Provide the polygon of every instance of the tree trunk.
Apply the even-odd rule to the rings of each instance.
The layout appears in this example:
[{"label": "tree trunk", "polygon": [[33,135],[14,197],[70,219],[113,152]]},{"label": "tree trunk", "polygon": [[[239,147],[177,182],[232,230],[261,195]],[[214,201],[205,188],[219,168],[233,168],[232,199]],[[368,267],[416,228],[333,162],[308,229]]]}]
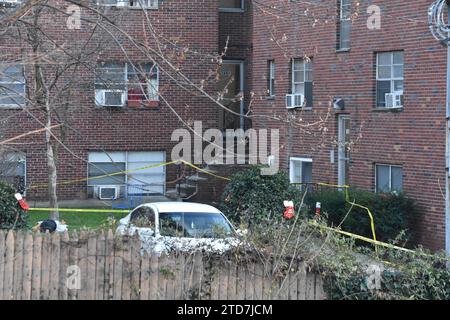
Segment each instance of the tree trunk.
[{"label": "tree trunk", "polygon": [[55,220],[59,220],[58,204],[57,193],[57,171],[56,167],[52,136],[51,135],[51,114],[48,105],[47,101],[47,122],[46,141],[47,155],[48,177],[49,182],[48,186],[49,208],[55,208],[55,210],[51,211],[50,215],[50,219]]}]

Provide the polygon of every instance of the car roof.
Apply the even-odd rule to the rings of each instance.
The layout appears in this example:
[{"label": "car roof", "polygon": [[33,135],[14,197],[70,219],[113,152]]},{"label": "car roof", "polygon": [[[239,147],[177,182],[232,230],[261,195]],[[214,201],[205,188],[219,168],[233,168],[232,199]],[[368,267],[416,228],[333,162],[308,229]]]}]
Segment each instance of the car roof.
[{"label": "car roof", "polygon": [[221,213],[221,211],[214,207],[209,205],[197,203],[187,202],[157,202],[153,203],[148,203],[144,205],[149,206],[154,206],[160,212],[186,212],[207,213]]}]

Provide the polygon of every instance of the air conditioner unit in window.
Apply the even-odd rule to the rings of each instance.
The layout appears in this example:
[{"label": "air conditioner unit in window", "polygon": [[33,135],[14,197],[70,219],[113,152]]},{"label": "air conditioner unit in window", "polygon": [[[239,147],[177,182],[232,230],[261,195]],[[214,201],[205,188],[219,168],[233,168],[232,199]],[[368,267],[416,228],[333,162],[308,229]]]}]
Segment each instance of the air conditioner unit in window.
[{"label": "air conditioner unit in window", "polygon": [[129,0],[129,7],[132,8],[141,9],[139,8],[150,9],[158,9],[158,0]]},{"label": "air conditioner unit in window", "polygon": [[287,94],[286,97],[286,108],[289,109],[297,108],[305,106],[304,105],[305,99],[303,94]]},{"label": "air conditioner unit in window", "polygon": [[96,104],[100,106],[121,107],[125,105],[126,95],[124,91],[120,90],[97,90],[95,95],[96,103]]},{"label": "air conditioner unit in window", "polygon": [[21,3],[21,0],[0,0],[0,8],[1,6],[6,7],[14,7]]},{"label": "air conditioner unit in window", "polygon": [[121,0],[97,0],[97,5],[102,6],[119,6],[118,3]]},{"label": "air conditioner unit in window", "polygon": [[129,5],[129,1],[127,0],[117,0],[117,2],[116,6],[119,7],[127,7]]},{"label": "air conditioner unit in window", "polygon": [[403,92],[396,92],[392,93],[388,93],[385,95],[386,107],[387,108],[398,108],[403,106]]},{"label": "air conditioner unit in window", "polygon": [[98,196],[100,200],[113,200],[118,198],[119,192],[119,187],[117,186],[99,186],[98,189]]}]

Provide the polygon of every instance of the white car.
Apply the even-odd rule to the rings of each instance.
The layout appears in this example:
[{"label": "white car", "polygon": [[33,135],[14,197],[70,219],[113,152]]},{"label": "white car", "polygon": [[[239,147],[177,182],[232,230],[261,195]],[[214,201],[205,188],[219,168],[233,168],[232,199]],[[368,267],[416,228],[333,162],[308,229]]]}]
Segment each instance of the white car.
[{"label": "white car", "polygon": [[148,251],[149,253],[161,255],[172,250],[183,251],[189,251],[202,250],[214,253],[223,253],[234,247],[238,246],[240,242],[237,237],[237,233],[230,222],[221,211],[209,205],[195,203],[179,202],[159,202],[143,204],[137,207],[121,220],[117,230],[118,233],[124,235],[133,235],[137,232],[141,240],[142,246],[142,250]]}]

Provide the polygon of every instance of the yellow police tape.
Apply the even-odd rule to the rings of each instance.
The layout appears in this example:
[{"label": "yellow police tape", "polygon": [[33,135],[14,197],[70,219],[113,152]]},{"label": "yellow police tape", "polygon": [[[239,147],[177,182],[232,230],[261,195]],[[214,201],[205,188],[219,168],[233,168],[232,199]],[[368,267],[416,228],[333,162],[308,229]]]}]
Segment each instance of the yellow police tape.
[{"label": "yellow police tape", "polygon": [[382,246],[388,248],[399,250],[410,253],[416,253],[414,252],[416,251],[405,248],[397,246],[387,243],[375,240],[362,236],[348,232],[318,224],[316,221],[311,221],[307,223],[312,226],[318,227],[318,228],[334,232],[350,237],[356,239],[369,243],[376,245]]},{"label": "yellow police tape", "polygon": [[27,211],[46,212],[54,211],[63,212],[75,212],[80,213],[78,212],[87,213],[128,213],[131,211],[129,210],[106,209],[90,209],[60,208],[31,208]]},{"label": "yellow police tape", "polygon": [[348,190],[351,187],[347,185],[336,185],[324,183],[318,183],[318,185],[322,186],[326,186],[338,188],[346,190],[345,191],[345,198],[346,202],[353,206],[361,208],[366,210],[369,216],[370,220],[371,228],[373,239],[372,243],[374,244],[375,250],[378,255],[378,247],[377,249],[378,242],[376,236],[374,219],[370,209],[367,207],[360,205],[355,202],[350,201]]},{"label": "yellow police tape", "polygon": [[[88,178],[84,178],[59,182],[58,181],[58,185],[67,185],[82,182],[99,179],[114,176],[131,173],[160,167],[169,165],[182,163],[208,175],[227,181],[231,181],[231,179],[213,173],[199,167],[187,161],[181,159],[179,160],[168,162],[151,165],[135,169],[126,170],[94,177]],[[30,186],[27,190],[33,189],[37,189],[48,186],[48,184],[39,184],[41,185]]]}]

